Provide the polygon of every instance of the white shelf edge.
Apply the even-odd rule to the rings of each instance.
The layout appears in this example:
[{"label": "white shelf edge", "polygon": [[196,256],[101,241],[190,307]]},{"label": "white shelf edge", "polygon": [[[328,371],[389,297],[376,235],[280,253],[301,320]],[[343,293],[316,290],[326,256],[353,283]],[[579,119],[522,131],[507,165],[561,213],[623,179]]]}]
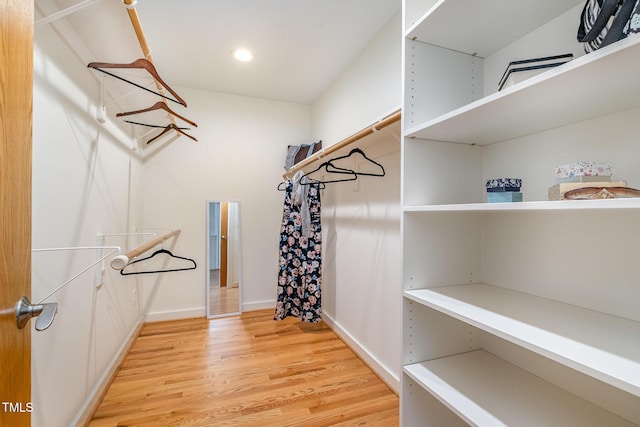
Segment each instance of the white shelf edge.
[{"label": "white shelf edge", "polygon": [[[581,87],[581,96],[586,96],[590,102],[582,101],[583,106],[596,105],[593,109],[589,108],[584,111],[577,109],[571,110],[565,104],[572,101],[567,99],[566,93],[557,93],[546,88],[561,78],[571,81],[571,76],[592,65],[621,54],[626,50],[635,48],[639,50],[640,36],[635,35],[578,58],[526,80],[502,91],[493,93],[483,98],[407,129],[404,137],[468,144],[486,145],[560,126],[639,106],[640,99],[631,96],[633,105],[627,105],[623,108],[613,109],[605,103],[599,103],[597,99],[605,99],[612,87],[620,85],[628,90],[629,84],[627,80],[613,79],[598,92],[598,86],[594,85],[588,92]],[[476,116],[491,117],[491,121],[481,120],[482,131],[506,128],[505,124],[517,121],[502,114],[482,114],[486,111],[490,112],[496,107],[500,106],[502,112],[515,109],[510,107],[505,110],[501,104],[508,102],[518,105],[519,98],[526,99],[531,98],[531,93],[544,94],[546,109],[554,111],[546,114],[547,119],[540,121],[532,128],[528,127],[503,133],[498,137],[491,138],[487,137],[478,139],[467,136],[453,136],[449,138],[442,135],[442,131],[432,131],[435,127],[445,126],[451,123],[450,127],[457,129],[465,129],[465,135],[481,134],[474,127],[468,128],[471,118]],[[557,115],[552,113],[560,110],[567,117],[558,122]],[[465,122],[467,128],[453,124],[461,120]],[[517,117],[517,113],[510,113],[513,117]],[[577,90],[571,94],[578,94]]]},{"label": "white shelf edge", "polygon": [[459,204],[427,205],[407,205],[403,206],[403,212],[489,212],[512,211],[537,211],[546,210],[550,211],[608,209],[636,209],[640,208],[640,198],[627,198],[623,199],[585,200],[539,201],[524,202],[502,203],[481,203]]},{"label": "white shelf edge", "polygon": [[444,3],[449,0],[439,0],[426,12],[412,25],[404,32],[404,37],[409,39],[413,38],[413,35],[418,28],[423,25],[425,21],[429,19],[430,15],[432,15],[434,11],[438,9]]},{"label": "white shelf edge", "polygon": [[[612,348],[600,349],[587,342],[581,342],[576,335],[564,336],[562,333],[574,326],[571,321],[581,320],[580,328],[584,331],[605,329],[601,336],[603,340],[613,340],[617,332],[624,329],[633,331],[624,342],[625,347],[640,336],[640,323],[629,320],[534,296],[485,284],[474,284],[449,286],[434,288],[404,291],[403,295],[414,302],[429,307],[472,325],[590,376],[640,397],[640,340],[632,349],[616,354]],[[470,301],[487,298],[500,301],[501,310],[491,310]],[[519,307],[518,316],[532,318],[521,320],[507,312],[515,307]],[[550,318],[562,314],[562,322],[551,325]],[[534,307],[537,308],[535,317],[529,314]],[[620,348],[622,340],[613,343]],[[534,321],[546,327],[534,326]],[[454,294],[460,297],[453,297],[446,294]]]},{"label": "white shelf edge", "polygon": [[[504,10],[505,6],[510,7],[513,3],[509,0],[493,0],[478,4],[476,0],[439,0],[402,33],[404,37],[411,40],[415,40],[468,54],[485,57],[493,53],[497,50],[539,27],[557,15],[563,13],[580,3],[580,0],[565,0],[561,3],[553,0],[547,2],[533,1],[526,3],[521,1],[515,6],[520,12],[520,19],[514,23],[503,18],[511,13]],[[482,35],[487,27],[492,28],[490,40],[481,39],[466,36],[469,34]],[[457,16],[456,25],[452,26],[447,24],[440,25],[443,16]],[[424,28],[429,28],[434,25],[440,29],[429,36],[424,36]],[[466,32],[459,29],[464,28]]]},{"label": "white shelf edge", "polygon": [[[631,425],[633,424],[581,398],[482,350],[404,366],[403,372],[469,424],[480,426],[499,426],[516,425],[530,427],[554,424],[554,425],[609,426]],[[529,390],[536,390],[535,395]]]}]

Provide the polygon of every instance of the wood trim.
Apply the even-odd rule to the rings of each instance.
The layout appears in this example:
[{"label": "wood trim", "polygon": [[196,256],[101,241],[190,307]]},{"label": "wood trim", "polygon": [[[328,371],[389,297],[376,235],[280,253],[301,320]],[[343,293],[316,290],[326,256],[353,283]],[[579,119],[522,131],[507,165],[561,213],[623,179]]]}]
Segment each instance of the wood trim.
[{"label": "wood trim", "polygon": [[0,408],[0,426],[30,426],[31,419],[29,406],[31,401],[31,324],[18,330],[15,315],[15,305],[21,296],[31,296],[31,224],[32,210],[31,199],[33,76],[34,3],[30,1],[0,0],[0,214],[0,309],[0,365],[2,369],[2,380],[0,384],[0,401],[14,404],[15,410]]},{"label": "wood trim", "polygon": [[220,202],[220,249],[219,284],[222,288],[227,286],[227,278],[228,270],[227,266],[228,262],[228,239],[229,229],[228,224],[229,216],[228,214],[229,202]]}]

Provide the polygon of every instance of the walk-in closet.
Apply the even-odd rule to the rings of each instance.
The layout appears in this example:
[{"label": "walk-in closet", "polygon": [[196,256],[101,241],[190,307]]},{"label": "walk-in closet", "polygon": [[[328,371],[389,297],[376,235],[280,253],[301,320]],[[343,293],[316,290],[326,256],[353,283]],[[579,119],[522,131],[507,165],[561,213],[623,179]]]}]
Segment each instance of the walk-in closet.
[{"label": "walk-in closet", "polygon": [[635,128],[640,118],[640,0],[269,0],[0,0],[0,267],[1,427],[221,426],[458,426],[640,426],[640,277],[636,272],[640,223],[640,149]]},{"label": "walk-in closet", "polygon": [[[640,292],[637,273],[638,197],[595,197],[596,192],[633,191],[640,185],[639,148],[633,129],[639,117],[639,85],[633,76],[639,59],[638,36],[632,35],[588,53],[576,38],[585,1],[406,1],[404,6],[403,205],[403,353],[401,412],[402,425],[555,426],[628,426],[640,424],[640,319],[636,305]],[[530,75],[503,86],[501,82],[507,73],[527,71]],[[491,203],[494,195],[503,195],[503,203]]]},{"label": "walk-in closet", "polygon": [[[219,422],[276,425],[290,420],[385,420],[398,423],[401,355],[400,170],[401,100],[401,1],[389,0],[323,3],[261,2],[122,0],[36,0],[20,9],[14,2],[2,2],[2,19],[21,40],[2,39],[2,47],[14,46],[1,67],[14,92],[2,92],[2,107],[23,108],[20,119],[3,115],[3,127],[22,119],[25,131],[3,137],[2,171],[22,174],[3,193],[22,200],[1,205],[24,223],[14,225],[7,256],[15,270],[2,279],[2,288],[28,285],[7,294],[7,327],[23,344],[3,332],[3,348],[16,348],[16,366],[3,381],[2,400],[7,402],[0,424],[57,427],[84,425],[215,425]],[[280,268],[280,242],[286,192],[278,189],[298,172],[310,174],[306,181],[330,181],[325,170],[309,173],[332,159],[343,182],[321,183],[321,275],[314,284],[322,293],[313,323],[291,311],[281,320],[275,320]],[[321,149],[288,166],[288,147],[304,147],[321,141]],[[122,390],[123,380],[159,381],[150,391]],[[133,403],[135,411],[118,413],[110,396]],[[253,60],[245,62],[235,58],[240,48],[252,50]],[[225,366],[226,378],[214,374]],[[255,396],[243,394],[250,385]],[[236,368],[223,363],[236,360]]]}]

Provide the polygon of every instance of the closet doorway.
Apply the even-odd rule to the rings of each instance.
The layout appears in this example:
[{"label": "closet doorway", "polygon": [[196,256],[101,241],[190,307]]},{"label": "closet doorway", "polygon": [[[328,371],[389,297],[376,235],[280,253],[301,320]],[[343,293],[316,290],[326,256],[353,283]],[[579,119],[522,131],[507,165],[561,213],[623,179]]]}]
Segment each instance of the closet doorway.
[{"label": "closet doorway", "polygon": [[241,290],[241,274],[239,202],[231,201],[207,201],[207,260],[208,266],[206,270],[207,298],[207,317],[211,318],[239,314],[241,310],[240,298]]}]

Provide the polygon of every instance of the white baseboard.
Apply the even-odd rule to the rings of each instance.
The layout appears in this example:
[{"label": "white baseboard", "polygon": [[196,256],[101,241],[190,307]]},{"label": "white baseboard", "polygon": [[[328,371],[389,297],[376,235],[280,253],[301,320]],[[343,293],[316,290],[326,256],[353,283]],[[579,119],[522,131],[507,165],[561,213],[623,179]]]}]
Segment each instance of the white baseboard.
[{"label": "white baseboard", "polygon": [[70,425],[75,426],[83,426],[88,424],[101,401],[103,397],[118,371],[120,366],[129,352],[144,325],[143,316],[140,316],[105,370],[98,380]]},{"label": "white baseboard", "polygon": [[144,320],[145,323],[148,323],[164,321],[185,319],[201,317],[206,317],[206,310],[205,307],[193,309],[161,312],[149,313],[145,315]]},{"label": "white baseboard", "polygon": [[242,311],[252,311],[273,308],[275,311],[276,301],[277,300],[266,300],[268,301],[263,301],[243,303],[242,306]]},{"label": "white baseboard", "polygon": [[323,311],[322,316],[323,321],[369,366],[395,393],[399,395],[400,387],[400,378],[394,374],[374,356],[356,339],[327,313]]}]

